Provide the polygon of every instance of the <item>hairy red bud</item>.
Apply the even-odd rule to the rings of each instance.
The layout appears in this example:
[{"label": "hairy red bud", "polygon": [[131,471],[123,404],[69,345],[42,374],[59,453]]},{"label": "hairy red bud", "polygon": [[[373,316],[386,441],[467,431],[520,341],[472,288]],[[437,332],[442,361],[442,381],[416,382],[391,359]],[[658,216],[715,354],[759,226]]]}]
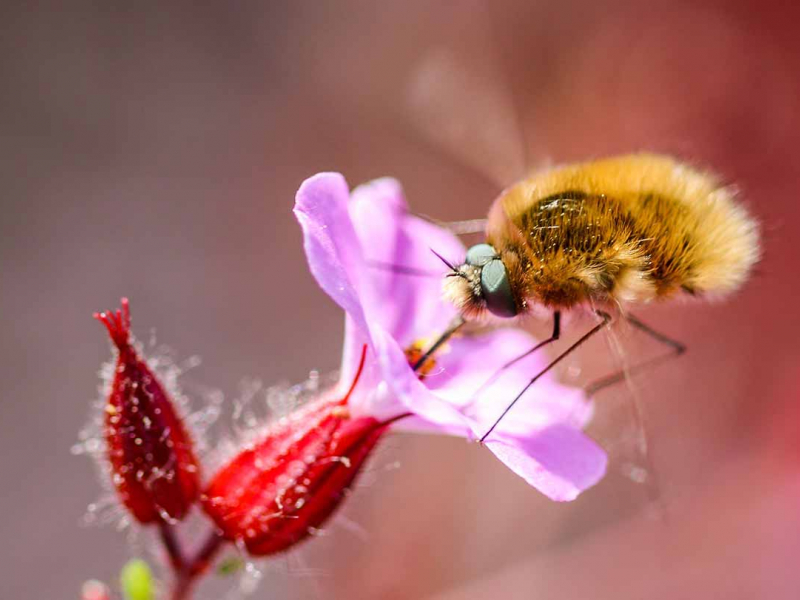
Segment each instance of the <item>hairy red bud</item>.
[{"label": "hairy red bud", "polygon": [[130,342],[130,313],[127,299],[122,298],[122,310],[94,315],[107,329],[118,352],[114,376],[105,408],[104,431],[113,483],[123,503],[139,522],[147,523],[159,520],[182,519],[199,494],[199,472],[190,437],[166,390]]},{"label": "hairy red bud", "polygon": [[318,400],[277,422],[258,442],[247,447],[217,473],[201,498],[206,513],[211,516],[226,538],[244,544],[250,554],[260,556],[276,553],[287,549],[305,538],[324,523],[342,501],[371,451],[389,424],[370,417],[350,418],[346,405],[363,367],[364,357],[352,386],[344,398]]}]

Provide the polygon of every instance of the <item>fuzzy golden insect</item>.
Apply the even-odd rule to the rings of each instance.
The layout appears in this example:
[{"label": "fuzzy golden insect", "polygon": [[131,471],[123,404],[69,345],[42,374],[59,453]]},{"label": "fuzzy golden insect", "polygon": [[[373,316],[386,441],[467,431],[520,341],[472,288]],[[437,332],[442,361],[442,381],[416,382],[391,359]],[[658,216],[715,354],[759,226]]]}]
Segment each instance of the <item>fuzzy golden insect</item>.
[{"label": "fuzzy golden insect", "polygon": [[471,247],[463,264],[456,266],[445,284],[445,294],[470,320],[488,312],[504,318],[526,313],[538,304],[555,312],[583,305],[614,305],[620,307],[678,295],[717,296],[736,290],[745,280],[760,255],[757,224],[716,176],[696,170],[669,157],[650,154],[633,154],[551,169],[532,175],[503,192],[490,209],[486,230],[486,243]]}]

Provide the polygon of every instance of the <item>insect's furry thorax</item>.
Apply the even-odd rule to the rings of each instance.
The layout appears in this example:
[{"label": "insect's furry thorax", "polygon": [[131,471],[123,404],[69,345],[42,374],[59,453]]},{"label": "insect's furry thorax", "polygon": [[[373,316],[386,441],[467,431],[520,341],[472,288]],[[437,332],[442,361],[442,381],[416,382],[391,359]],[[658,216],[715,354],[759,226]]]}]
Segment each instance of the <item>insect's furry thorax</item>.
[{"label": "insect's furry thorax", "polygon": [[[551,169],[523,180],[503,193],[494,203],[488,217],[487,242],[495,248],[506,269],[513,294],[521,313],[532,304],[564,310],[588,302],[632,303],[671,297],[680,293],[720,295],[738,289],[759,257],[758,225],[736,201],[730,188],[722,187],[716,177],[691,168],[668,157],[637,154]],[[481,314],[484,309],[474,271],[452,279],[446,285],[446,295],[468,316]]]}]

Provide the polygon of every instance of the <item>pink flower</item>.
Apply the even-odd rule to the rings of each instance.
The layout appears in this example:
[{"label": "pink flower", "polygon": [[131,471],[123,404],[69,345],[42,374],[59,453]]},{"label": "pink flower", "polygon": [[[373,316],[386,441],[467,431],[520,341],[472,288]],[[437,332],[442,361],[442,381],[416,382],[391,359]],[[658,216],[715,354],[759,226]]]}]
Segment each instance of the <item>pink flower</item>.
[{"label": "pink flower", "polygon": [[[545,354],[534,354],[516,364],[490,385],[484,386],[500,366],[534,346],[535,341],[523,331],[503,328],[477,336],[461,336],[450,340],[418,374],[409,363],[445,330],[455,316],[455,309],[440,297],[445,268],[430,250],[459,263],[466,249],[451,233],[409,214],[399,183],[391,179],[380,179],[349,192],[347,183],[340,174],[321,173],[304,182],[297,193],[295,213],[303,229],[306,253],[311,271],[321,287],[346,311],[346,328],[341,382],[352,382],[364,344],[369,351],[360,383],[347,404],[354,417],[372,417],[382,422],[409,412],[413,416],[397,421],[396,426],[408,430],[447,433],[473,439],[485,433],[503,409],[544,364]],[[485,444],[508,467],[553,500],[569,501],[603,477],[607,460],[605,452],[581,431],[591,417],[591,405],[579,390],[560,385],[551,378],[543,376],[505,418]]]}]

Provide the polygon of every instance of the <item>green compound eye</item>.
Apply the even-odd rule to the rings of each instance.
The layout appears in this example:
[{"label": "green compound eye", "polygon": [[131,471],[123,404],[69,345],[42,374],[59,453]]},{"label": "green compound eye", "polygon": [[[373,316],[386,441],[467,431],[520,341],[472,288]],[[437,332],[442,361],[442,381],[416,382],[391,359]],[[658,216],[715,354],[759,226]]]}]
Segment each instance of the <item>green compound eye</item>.
[{"label": "green compound eye", "polygon": [[518,311],[516,306],[505,266],[501,260],[495,256],[482,266],[480,281],[482,294],[486,302],[487,308],[494,315],[507,318],[516,316]]},{"label": "green compound eye", "polygon": [[475,245],[469,248],[467,252],[465,262],[471,266],[482,267],[489,262],[497,258],[497,252],[491,245],[483,243]]}]

